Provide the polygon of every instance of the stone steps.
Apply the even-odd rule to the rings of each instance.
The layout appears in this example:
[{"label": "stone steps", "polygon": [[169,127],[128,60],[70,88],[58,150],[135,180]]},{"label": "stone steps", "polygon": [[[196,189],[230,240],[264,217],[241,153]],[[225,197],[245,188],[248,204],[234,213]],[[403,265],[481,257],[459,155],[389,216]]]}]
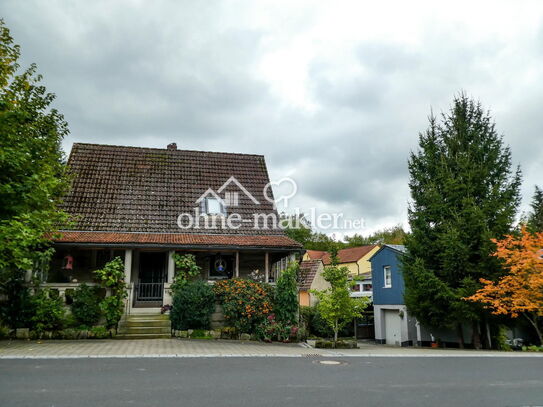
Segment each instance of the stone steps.
[{"label": "stone steps", "polygon": [[138,314],[134,315],[127,315],[121,320],[116,338],[119,339],[154,339],[171,338],[171,323],[168,315],[160,314]]}]

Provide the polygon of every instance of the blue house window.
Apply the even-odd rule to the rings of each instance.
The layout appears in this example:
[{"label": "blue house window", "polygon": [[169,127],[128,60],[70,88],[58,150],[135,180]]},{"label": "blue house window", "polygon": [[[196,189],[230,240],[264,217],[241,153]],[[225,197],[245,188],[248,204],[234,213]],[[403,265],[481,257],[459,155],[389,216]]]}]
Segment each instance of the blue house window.
[{"label": "blue house window", "polygon": [[384,266],[383,270],[384,272],[384,288],[391,288],[392,286],[392,282],[391,267],[389,266]]}]

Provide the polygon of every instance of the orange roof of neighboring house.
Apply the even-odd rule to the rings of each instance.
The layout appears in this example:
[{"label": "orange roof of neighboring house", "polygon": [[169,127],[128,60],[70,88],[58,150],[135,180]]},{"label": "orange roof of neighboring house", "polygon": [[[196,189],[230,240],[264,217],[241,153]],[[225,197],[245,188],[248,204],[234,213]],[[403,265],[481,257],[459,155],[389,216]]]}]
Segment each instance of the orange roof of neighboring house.
[{"label": "orange roof of neighboring house", "polygon": [[326,253],[325,251],[311,250],[307,250],[306,253],[309,257],[310,260],[315,260],[322,259],[322,258]]},{"label": "orange roof of neighboring house", "polygon": [[322,264],[322,260],[305,260],[300,263],[300,272],[301,278],[300,291],[306,291],[310,290],[312,284],[314,279],[318,272],[319,268]]},{"label": "orange roof of neighboring house", "polygon": [[67,231],[60,231],[60,237],[53,238],[53,241],[59,243],[81,243],[104,244],[144,244],[167,245],[179,245],[196,246],[200,245],[211,246],[279,247],[287,247],[291,248],[298,247],[302,248],[300,244],[284,235],[216,235],[194,234],[152,233],[133,233],[111,232]]},{"label": "orange roof of neighboring house", "polygon": [[[366,255],[378,245],[367,245],[339,250],[338,253],[339,263],[348,263],[355,262]],[[325,265],[330,264],[330,256],[328,252],[322,251],[312,250],[308,250],[306,252],[311,260],[322,260]]]}]

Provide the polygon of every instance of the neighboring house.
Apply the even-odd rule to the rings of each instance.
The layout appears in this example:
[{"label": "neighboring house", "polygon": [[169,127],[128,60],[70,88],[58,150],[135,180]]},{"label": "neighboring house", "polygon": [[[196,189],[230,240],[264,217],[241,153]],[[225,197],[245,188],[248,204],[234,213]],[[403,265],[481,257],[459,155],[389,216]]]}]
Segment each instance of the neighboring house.
[{"label": "neighboring house", "polygon": [[322,260],[319,259],[315,260],[305,260],[300,263],[300,273],[299,304],[302,306],[314,306],[318,301],[316,297],[310,290],[325,290],[330,288],[330,284],[323,278],[322,273],[324,270],[324,266]]},{"label": "neighboring house", "polygon": [[[404,245],[392,245],[384,244],[370,259],[372,268],[373,298],[376,343],[405,346],[428,346],[434,342],[440,342],[445,346],[458,347],[458,338],[457,333],[450,329],[442,327],[432,327],[422,326],[407,310],[404,299],[404,281],[401,269],[401,258],[406,252]],[[463,327],[465,344],[471,344],[471,327],[467,323]]]},{"label": "neighboring house", "polygon": [[[349,275],[355,282],[351,296],[356,297],[369,297],[372,295],[371,264],[369,260],[373,254],[379,250],[379,245],[367,245],[339,250],[338,253],[339,265],[347,267],[349,271]],[[330,264],[330,255],[325,251],[307,250],[303,258],[305,260],[322,260],[325,266]]]},{"label": "neighboring house", "polygon": [[[93,283],[93,271],[101,267],[116,256],[122,257],[125,268],[125,279],[130,291],[125,313],[158,312],[163,304],[171,303],[169,288],[174,275],[174,253],[193,253],[201,269],[201,278],[210,281],[235,277],[246,277],[258,270],[264,281],[273,282],[295,254],[302,252],[301,245],[289,238],[276,226],[265,228],[265,223],[277,214],[272,201],[268,201],[263,192],[269,180],[264,157],[257,155],[178,150],[174,143],[166,149],[145,148],[75,143],[68,161],[69,170],[73,175],[72,187],[65,198],[63,209],[73,217],[74,225],[62,230],[59,238],[54,239],[55,255],[45,282],[63,295],[65,291],[83,282]],[[224,222],[231,214],[238,214],[240,221],[232,227]]]},{"label": "neighboring house", "polygon": [[376,343],[405,346],[412,346],[417,340],[417,321],[408,314],[404,300],[404,282],[400,268],[400,258],[405,252],[405,247],[401,245],[391,245],[385,244],[371,256],[370,260],[372,269],[373,298],[375,333]]},{"label": "neighboring house", "polygon": [[[379,249],[379,245],[367,245],[363,246],[355,247],[339,250],[338,253],[339,265],[342,266],[347,267],[350,275],[354,277],[357,276],[370,275],[371,271],[371,265],[368,259]],[[307,250],[303,257],[303,260],[313,260],[318,259],[322,260],[325,266],[330,264],[330,257],[329,253],[325,251]]]}]

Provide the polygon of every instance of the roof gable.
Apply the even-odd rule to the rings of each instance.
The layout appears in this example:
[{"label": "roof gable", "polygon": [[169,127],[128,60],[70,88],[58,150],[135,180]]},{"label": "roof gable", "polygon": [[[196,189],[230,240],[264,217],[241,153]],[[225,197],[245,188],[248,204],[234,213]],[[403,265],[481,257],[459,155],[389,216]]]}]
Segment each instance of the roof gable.
[{"label": "roof gable", "polygon": [[306,291],[310,290],[313,282],[318,273],[320,268],[322,268],[322,261],[317,259],[318,260],[305,260],[300,263],[300,270],[301,280],[299,290],[302,291]]},{"label": "roof gable", "polygon": [[381,252],[384,250],[390,250],[397,253],[401,255],[405,254],[407,251],[406,247],[403,245],[383,244],[380,248],[380,249],[375,252],[368,260],[370,261]]},{"label": "roof gable", "polygon": [[[356,262],[365,256],[379,245],[364,245],[366,246],[361,246],[344,249],[338,251],[339,264]],[[324,251],[308,250],[307,252],[310,259],[321,259],[325,265],[329,265],[331,261],[330,260],[330,255],[328,252]]]}]

